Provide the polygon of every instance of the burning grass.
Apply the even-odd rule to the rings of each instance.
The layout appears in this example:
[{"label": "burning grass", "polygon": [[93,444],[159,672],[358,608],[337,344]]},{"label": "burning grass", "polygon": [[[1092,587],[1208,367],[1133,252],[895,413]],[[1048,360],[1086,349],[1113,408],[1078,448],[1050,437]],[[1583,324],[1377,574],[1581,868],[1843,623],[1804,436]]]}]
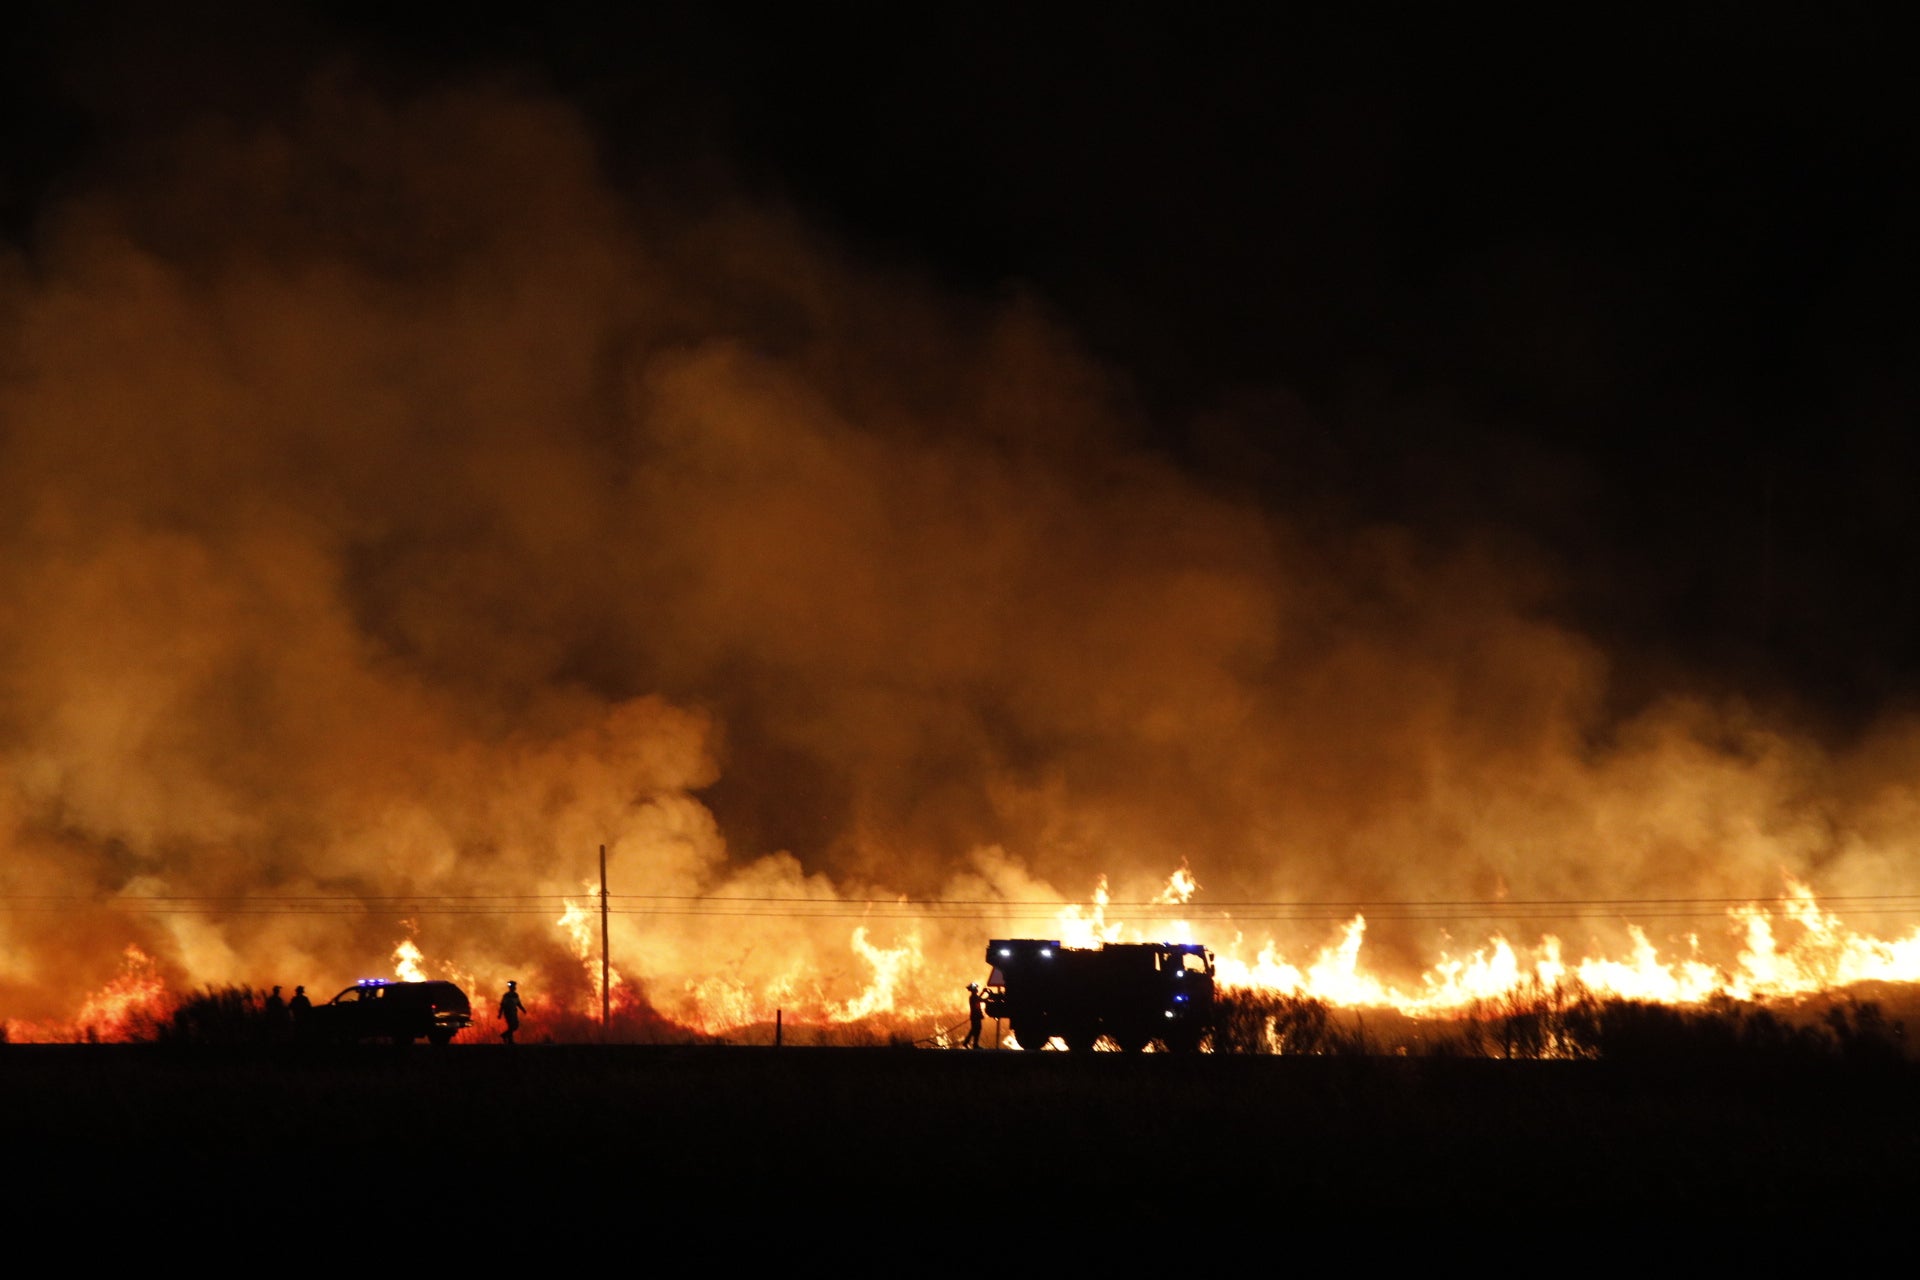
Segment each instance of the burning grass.
[{"label": "burning grass", "polygon": [[[1890,1065],[1914,1056],[1906,1028],[1917,996],[1903,988],[1857,988],[1817,1000],[1771,1003],[1719,997],[1693,1008],[1600,995],[1568,983],[1518,989],[1447,1018],[1413,1018],[1392,1010],[1345,1010],[1312,997],[1238,988],[1222,990],[1210,1052],[1230,1056],[1456,1058],[1696,1063],[1737,1061]],[[662,1020],[618,1020],[605,1035],[597,1021],[574,1015],[523,1024],[522,1044],[834,1048],[841,1049],[947,1047],[951,1040],[878,1021],[846,1024],[777,1021],[718,1038]],[[206,989],[179,1002],[166,1019],[151,1021],[125,1040],[183,1045],[262,1045],[275,1040],[261,992],[238,986]],[[475,1024],[455,1038],[454,1044],[486,1044],[497,1038],[491,1019],[477,1015]]]},{"label": "burning grass", "polygon": [[1898,1063],[1912,1056],[1904,1020],[1894,1017],[1878,995],[1913,1001],[1911,992],[1859,990],[1788,1002],[1741,1001],[1722,995],[1692,1007],[1600,995],[1571,982],[1516,988],[1497,998],[1477,1001],[1455,1017],[1414,1019],[1390,1010],[1340,1010],[1312,998],[1241,989],[1223,991],[1219,1000],[1214,1052],[1318,1056],[1384,1055],[1542,1060],[1681,1061],[1841,1061],[1865,1065]]}]

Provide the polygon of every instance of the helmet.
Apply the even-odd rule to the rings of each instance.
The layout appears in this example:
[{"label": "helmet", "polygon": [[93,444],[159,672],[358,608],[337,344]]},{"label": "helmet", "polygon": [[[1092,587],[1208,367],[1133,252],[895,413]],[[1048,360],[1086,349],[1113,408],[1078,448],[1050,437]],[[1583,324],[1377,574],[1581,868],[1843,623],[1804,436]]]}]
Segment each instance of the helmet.
[{"label": "helmet", "polygon": [[968,990],[973,991],[979,989],[979,983],[968,983]]},{"label": "helmet", "polygon": [[507,984],[509,988],[513,988],[517,986],[517,982],[513,980],[509,980],[508,984]]}]

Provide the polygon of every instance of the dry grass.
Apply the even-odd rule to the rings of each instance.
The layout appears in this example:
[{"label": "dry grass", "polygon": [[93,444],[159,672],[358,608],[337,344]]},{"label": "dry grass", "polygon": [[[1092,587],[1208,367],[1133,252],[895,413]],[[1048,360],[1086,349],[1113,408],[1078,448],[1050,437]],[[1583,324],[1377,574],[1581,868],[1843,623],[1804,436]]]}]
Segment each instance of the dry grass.
[{"label": "dry grass", "polygon": [[1215,1053],[1317,1056],[1388,1055],[1536,1060],[1687,1061],[1842,1061],[1863,1065],[1904,1062],[1912,1053],[1904,1021],[1891,1016],[1881,1001],[1858,993],[1839,993],[1821,1000],[1778,1005],[1720,999],[1700,1007],[1678,1007],[1595,995],[1574,984],[1518,989],[1449,1018],[1414,1019],[1388,1011],[1340,1011],[1309,997],[1242,990],[1222,991],[1213,1043]]},{"label": "dry grass", "polygon": [[[1880,1000],[1844,993],[1823,1001],[1781,1006],[1721,1000],[1694,1009],[1599,997],[1570,984],[1518,990],[1447,1019],[1412,1019],[1386,1011],[1339,1010],[1311,997],[1235,989],[1220,992],[1211,1046],[1214,1055],[1313,1057],[1391,1056],[1542,1061],[1699,1062],[1842,1062],[1863,1065],[1902,1063],[1912,1054],[1904,1022],[1890,1015]],[[573,1015],[543,1017],[537,1012],[522,1023],[519,1044],[864,1048],[932,1047],[938,1040],[877,1024],[820,1025],[791,1022],[743,1029],[732,1036],[712,1037],[659,1020],[618,1019],[606,1036],[596,1019]],[[169,1019],[140,1038],[171,1045],[225,1046],[269,1043],[262,993],[242,986],[205,990],[183,1001]],[[475,1023],[455,1039],[455,1045],[495,1044],[500,1025],[477,1006]]]}]

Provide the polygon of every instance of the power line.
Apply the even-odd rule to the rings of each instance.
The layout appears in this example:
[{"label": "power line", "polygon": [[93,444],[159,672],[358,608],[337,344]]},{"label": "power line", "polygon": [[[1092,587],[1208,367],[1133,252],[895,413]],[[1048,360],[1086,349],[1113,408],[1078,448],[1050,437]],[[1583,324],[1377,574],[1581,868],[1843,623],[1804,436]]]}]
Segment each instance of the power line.
[{"label": "power line", "polygon": [[[1723,918],[1750,911],[1791,916],[1809,908],[1836,917],[1920,915],[1920,895],[1853,895],[1818,899],[1673,897],[1552,899],[1448,899],[1232,900],[1202,904],[1139,900],[1067,903],[974,898],[863,897],[827,900],[776,895],[607,894],[608,914],[656,917],[993,921],[1053,922],[1066,912],[1094,912],[1104,919],[1121,922],[1212,922],[1233,924],[1347,921],[1359,915],[1370,922],[1529,922],[1615,919],[1623,922]],[[0,911],[17,914],[71,914],[88,910],[151,915],[229,915],[558,916],[587,910],[593,892],[575,894],[276,894],[216,895],[0,894]]]}]

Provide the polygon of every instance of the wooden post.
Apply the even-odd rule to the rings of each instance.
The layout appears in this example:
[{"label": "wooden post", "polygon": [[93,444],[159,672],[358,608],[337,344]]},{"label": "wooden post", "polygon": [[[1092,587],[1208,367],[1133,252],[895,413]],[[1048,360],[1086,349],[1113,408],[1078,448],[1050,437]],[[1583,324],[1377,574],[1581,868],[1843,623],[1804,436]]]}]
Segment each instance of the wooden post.
[{"label": "wooden post", "polygon": [[782,1039],[783,1017],[783,1010],[776,1010],[776,1033],[775,1048],[781,1047]]},{"label": "wooden post", "polygon": [[610,987],[609,982],[610,968],[608,938],[608,897],[606,863],[606,847],[603,843],[600,847],[600,876],[601,884],[600,895],[602,947],[602,1034],[603,1042],[608,1039],[610,1032]]}]

